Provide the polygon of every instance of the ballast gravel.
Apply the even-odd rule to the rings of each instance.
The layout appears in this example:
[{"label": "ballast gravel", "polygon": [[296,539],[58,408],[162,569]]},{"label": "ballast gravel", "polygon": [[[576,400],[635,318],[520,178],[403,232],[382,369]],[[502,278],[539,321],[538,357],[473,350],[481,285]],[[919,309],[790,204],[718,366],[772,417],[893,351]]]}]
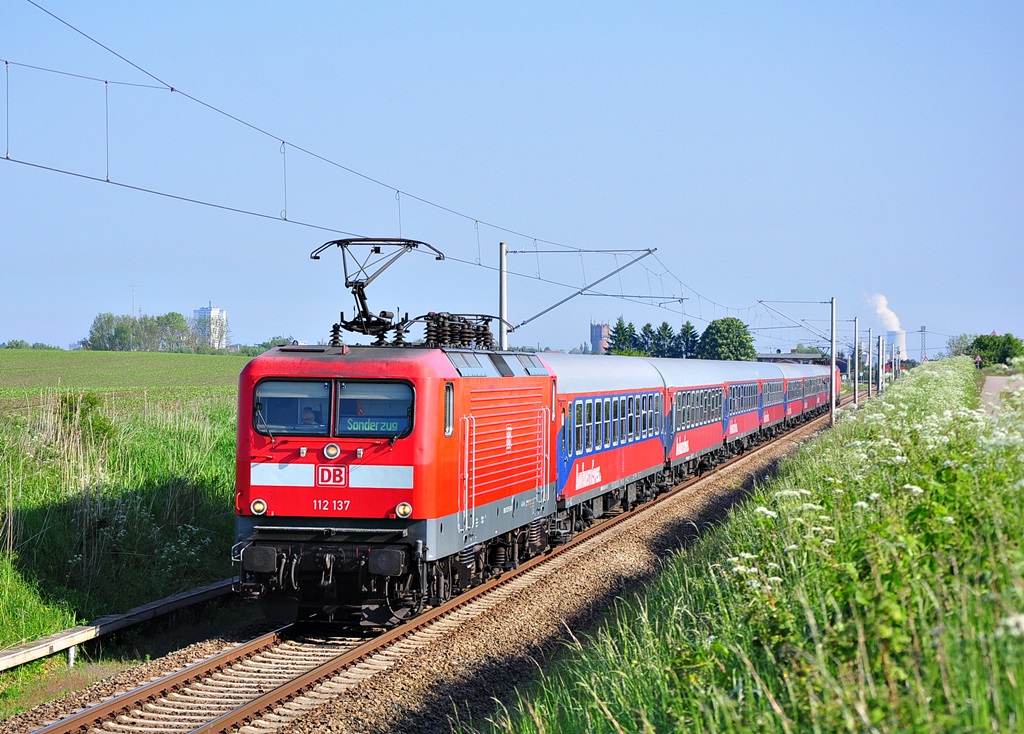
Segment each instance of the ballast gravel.
[{"label": "ballast gravel", "polygon": [[0,734],[27,734],[54,722],[152,681],[174,673],[240,644],[266,631],[267,625],[259,622],[234,632],[230,636],[207,639],[137,666],[51,701],[38,706],[0,722]]},{"label": "ballast gravel", "polygon": [[[483,726],[502,704],[514,702],[516,686],[526,682],[568,643],[585,634],[617,598],[640,590],[657,571],[662,560],[698,538],[704,529],[725,519],[731,507],[744,499],[755,483],[770,474],[777,462],[814,431],[805,426],[740,462],[711,474],[692,488],[628,520],[579,550],[572,571],[543,575],[496,606],[455,626],[452,630],[402,657],[397,663],[319,705],[277,731],[281,734],[422,734],[452,731],[455,722],[465,727]],[[240,641],[234,636],[200,642],[0,722],[0,733],[29,732],[84,708],[217,654]],[[257,725],[260,731],[273,731],[268,722]]]},{"label": "ballast gravel", "polygon": [[803,427],[747,459],[708,476],[703,482],[606,533],[579,556],[577,569],[569,576],[562,573],[538,580],[503,604],[459,625],[455,631],[412,653],[383,674],[374,676],[278,730],[279,734],[433,734],[451,731],[455,722],[466,728],[485,725],[501,704],[515,701],[515,686],[526,683],[557,651],[587,632],[617,598],[642,589],[666,557],[698,539],[701,531],[725,519],[731,507],[743,500],[756,483],[772,473],[777,462],[813,431]]}]

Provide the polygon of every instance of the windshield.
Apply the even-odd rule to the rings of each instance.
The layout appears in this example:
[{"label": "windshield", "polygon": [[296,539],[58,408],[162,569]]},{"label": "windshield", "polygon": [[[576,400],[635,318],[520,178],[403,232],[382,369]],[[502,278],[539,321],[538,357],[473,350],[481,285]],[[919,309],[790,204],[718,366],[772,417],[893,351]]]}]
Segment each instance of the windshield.
[{"label": "windshield", "polygon": [[258,384],[255,389],[253,419],[256,430],[263,434],[284,435],[327,435],[329,428],[329,416],[331,385],[329,381],[297,381],[267,380]]},{"label": "windshield", "polygon": [[338,382],[337,390],[335,435],[342,437],[369,436],[388,437],[398,437],[410,432],[413,404],[413,392],[410,385],[394,382]]}]

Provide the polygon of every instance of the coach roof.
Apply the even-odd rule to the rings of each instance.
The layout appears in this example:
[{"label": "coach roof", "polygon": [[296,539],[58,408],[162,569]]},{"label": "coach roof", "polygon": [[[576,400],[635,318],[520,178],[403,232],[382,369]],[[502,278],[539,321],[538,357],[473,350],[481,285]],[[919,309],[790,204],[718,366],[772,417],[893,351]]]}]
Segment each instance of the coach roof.
[{"label": "coach roof", "polygon": [[661,389],[664,385],[661,375],[648,361],[642,358],[607,355],[586,355],[543,352],[536,355],[548,366],[551,373],[557,377],[559,393],[621,392],[650,389]]}]

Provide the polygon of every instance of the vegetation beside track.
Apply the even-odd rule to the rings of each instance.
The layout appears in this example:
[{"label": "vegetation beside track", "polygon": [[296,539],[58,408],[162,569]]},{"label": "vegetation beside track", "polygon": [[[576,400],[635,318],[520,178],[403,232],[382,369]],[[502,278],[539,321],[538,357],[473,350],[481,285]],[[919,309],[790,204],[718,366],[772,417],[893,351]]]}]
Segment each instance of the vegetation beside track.
[{"label": "vegetation beside track", "polygon": [[0,605],[0,648],[15,644],[231,575],[228,560],[232,521],[236,395],[238,374],[248,357],[210,355],[0,350]]},{"label": "vegetation beside track", "polygon": [[976,371],[970,359],[955,358],[918,367],[866,406],[805,446],[725,524],[706,533],[700,542],[671,559],[657,583],[641,597],[622,601],[594,634],[582,639],[493,720],[490,731],[527,732],[717,731],[730,732],[1018,730],[1024,710],[1024,478],[1024,393],[1018,388],[994,419],[977,410]]}]

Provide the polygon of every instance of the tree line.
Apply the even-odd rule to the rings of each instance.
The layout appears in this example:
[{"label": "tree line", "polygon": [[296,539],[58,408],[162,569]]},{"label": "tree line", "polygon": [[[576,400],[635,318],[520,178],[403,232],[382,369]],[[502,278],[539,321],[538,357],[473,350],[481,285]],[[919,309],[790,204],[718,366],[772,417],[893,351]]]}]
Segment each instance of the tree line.
[{"label": "tree line", "polygon": [[[209,317],[191,318],[175,312],[155,316],[141,315],[137,318],[130,315],[98,314],[94,319],[87,336],[80,341],[80,346],[85,350],[108,351],[179,352],[208,354],[227,353],[257,356],[271,347],[292,342],[292,336],[275,336],[256,345],[234,345],[226,349],[214,348],[210,342],[211,327]],[[228,326],[227,335],[231,332]]]},{"label": "tree line", "polygon": [[746,325],[738,318],[728,317],[711,321],[703,333],[699,333],[690,321],[685,322],[677,333],[667,321],[655,329],[650,322],[645,324],[638,331],[632,322],[627,323],[620,316],[610,331],[608,354],[679,358],[755,361],[756,355],[753,340]]},{"label": "tree line", "polygon": [[1024,357],[1024,341],[1008,333],[1000,336],[996,334],[978,335],[964,333],[947,338],[947,350],[948,356],[955,356],[966,355],[972,357],[981,357],[981,366],[986,367],[1002,364],[1009,365],[1012,359]]},{"label": "tree line", "polygon": [[210,345],[209,319],[189,318],[178,312],[171,312],[161,315],[117,315],[110,313],[100,313],[94,318],[88,335],[79,342],[82,349],[98,351],[125,351],[210,353],[218,351]]}]

